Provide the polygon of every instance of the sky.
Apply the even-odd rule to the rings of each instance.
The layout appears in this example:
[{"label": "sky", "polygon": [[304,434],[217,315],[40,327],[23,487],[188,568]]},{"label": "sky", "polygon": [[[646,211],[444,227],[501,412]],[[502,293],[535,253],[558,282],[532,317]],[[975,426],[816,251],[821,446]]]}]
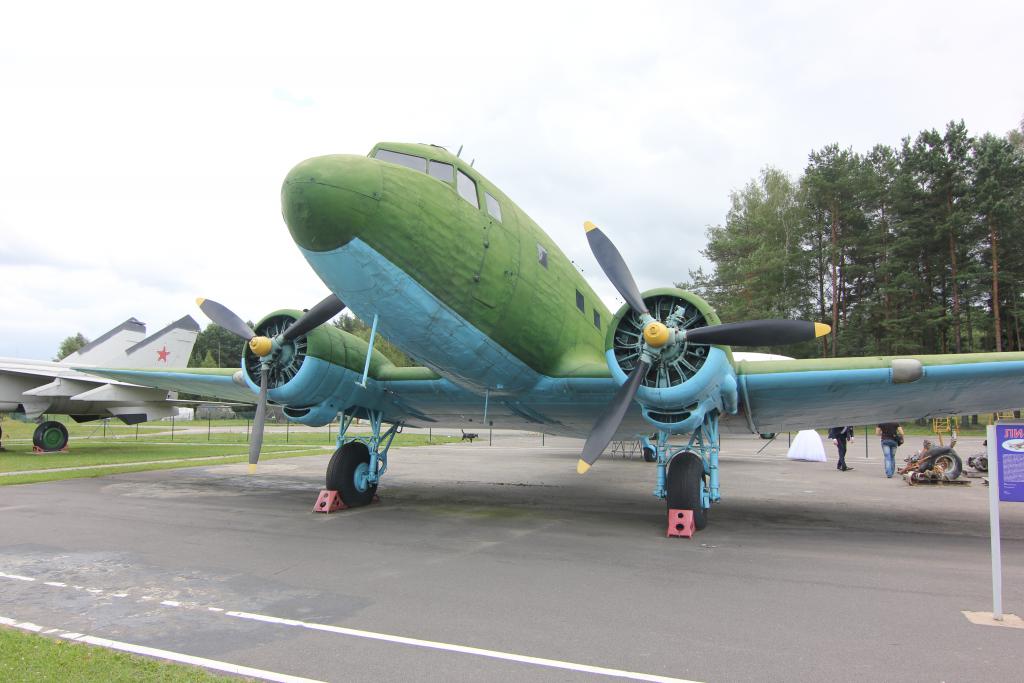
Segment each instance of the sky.
[{"label": "sky", "polygon": [[435,143],[457,150],[542,226],[575,262],[607,305],[616,310],[620,302],[588,250],[581,223],[592,219],[616,242],[642,289],[671,285],[702,264],[706,228],[724,222],[730,196],[770,164],[798,177],[811,151],[834,142],[861,152],[962,118],[973,135],[1017,128],[1024,114],[1021,37],[1024,2],[699,3],[687,2],[275,2],[56,2],[5,3],[0,16],[0,355],[49,359],[66,336],[80,332],[91,339],[132,316],[148,323],[150,333],[187,313],[206,326],[194,297],[214,298],[250,320],[281,307],[310,307],[328,293],[290,239],[280,214],[279,187],[288,170],[306,157],[336,153],[365,154],[380,140]]}]

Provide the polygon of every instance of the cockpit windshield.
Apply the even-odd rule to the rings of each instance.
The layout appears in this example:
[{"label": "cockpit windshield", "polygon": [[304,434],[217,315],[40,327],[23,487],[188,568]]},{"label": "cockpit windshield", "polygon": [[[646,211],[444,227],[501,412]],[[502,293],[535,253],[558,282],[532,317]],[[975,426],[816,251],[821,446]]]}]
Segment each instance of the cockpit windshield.
[{"label": "cockpit windshield", "polygon": [[427,169],[427,160],[421,157],[392,151],[383,149],[379,149],[375,154],[375,158],[380,160],[405,166],[421,172],[426,173]]}]

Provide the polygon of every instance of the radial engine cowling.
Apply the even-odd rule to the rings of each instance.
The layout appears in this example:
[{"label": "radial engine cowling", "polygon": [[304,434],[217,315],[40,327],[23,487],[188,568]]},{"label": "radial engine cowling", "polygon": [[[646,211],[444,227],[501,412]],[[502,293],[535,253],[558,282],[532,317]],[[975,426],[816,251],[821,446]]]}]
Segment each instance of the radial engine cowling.
[{"label": "radial engine cowling", "polygon": [[[291,420],[312,426],[324,426],[352,404],[364,367],[368,345],[365,341],[330,324],[323,324],[307,333],[283,344],[278,361],[269,367],[268,398],[274,403],[284,406],[285,413]],[[254,329],[258,335],[274,338],[304,313],[298,310],[279,310],[268,315],[258,322]],[[243,357],[243,374],[246,384],[255,392],[259,392],[260,360],[247,345]],[[371,362],[371,374],[375,374],[380,367],[391,363],[381,354],[374,350]]]},{"label": "radial engine cowling", "polygon": [[[700,426],[705,415],[714,410],[734,414],[737,409],[737,385],[729,347],[683,342],[663,349],[641,382],[636,398],[641,405],[644,418],[657,429],[675,433],[688,433]],[[697,295],[677,288],[660,288],[644,292],[642,296],[651,315],[670,328],[685,330],[721,323],[711,306]],[[613,377],[621,386],[639,362],[644,345],[642,320],[625,304],[612,319],[606,339],[606,359]]]}]

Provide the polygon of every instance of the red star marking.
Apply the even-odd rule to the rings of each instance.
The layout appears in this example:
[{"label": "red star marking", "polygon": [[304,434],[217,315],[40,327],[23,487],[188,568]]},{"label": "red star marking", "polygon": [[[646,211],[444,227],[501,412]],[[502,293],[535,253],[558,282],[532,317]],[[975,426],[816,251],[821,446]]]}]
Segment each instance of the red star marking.
[{"label": "red star marking", "polygon": [[166,348],[165,344],[162,349],[157,351],[158,357],[158,361],[166,363],[170,352]]}]

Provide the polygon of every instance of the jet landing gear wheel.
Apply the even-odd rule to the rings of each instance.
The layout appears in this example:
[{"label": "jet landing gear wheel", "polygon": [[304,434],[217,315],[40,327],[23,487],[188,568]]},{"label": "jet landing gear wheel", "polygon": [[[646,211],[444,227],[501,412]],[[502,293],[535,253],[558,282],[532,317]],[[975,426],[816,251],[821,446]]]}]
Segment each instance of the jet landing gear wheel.
[{"label": "jet landing gear wheel", "polygon": [[334,453],[328,465],[326,476],[326,489],[338,491],[345,504],[351,507],[363,506],[372,502],[378,485],[369,483],[367,476],[369,472],[370,454],[366,444],[354,441],[345,444]]},{"label": "jet landing gear wheel", "polygon": [[67,429],[62,423],[54,421],[46,421],[39,425],[35,430],[33,436],[33,445],[46,452],[60,451],[66,447],[69,438]]},{"label": "jet landing gear wheel", "polygon": [[684,452],[676,455],[669,464],[666,478],[667,502],[668,509],[688,509],[693,511],[694,522],[695,528],[699,530],[706,527],[708,510],[702,506],[702,491],[705,472],[703,461],[700,456],[692,452]]}]

